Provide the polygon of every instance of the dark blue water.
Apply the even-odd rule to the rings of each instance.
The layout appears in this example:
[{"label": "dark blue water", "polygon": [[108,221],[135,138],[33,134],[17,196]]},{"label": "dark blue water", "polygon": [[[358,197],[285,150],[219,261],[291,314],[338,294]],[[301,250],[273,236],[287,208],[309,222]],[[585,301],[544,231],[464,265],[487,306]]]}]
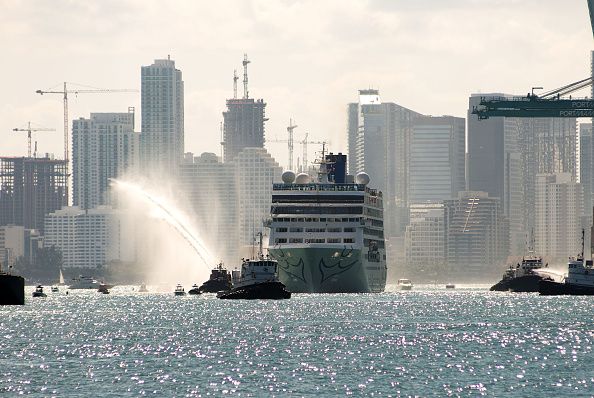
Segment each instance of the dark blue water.
[{"label": "dark blue water", "polygon": [[94,292],[49,294],[45,300],[28,298],[25,307],[0,307],[0,396],[27,394],[38,396],[250,396],[489,396],[537,397],[544,396],[590,396],[594,394],[594,297],[544,297],[528,294],[493,293],[478,289],[430,289],[369,295],[297,295],[286,301],[226,301],[204,296],[175,297],[168,293],[133,293],[130,288],[120,287],[107,296]]}]

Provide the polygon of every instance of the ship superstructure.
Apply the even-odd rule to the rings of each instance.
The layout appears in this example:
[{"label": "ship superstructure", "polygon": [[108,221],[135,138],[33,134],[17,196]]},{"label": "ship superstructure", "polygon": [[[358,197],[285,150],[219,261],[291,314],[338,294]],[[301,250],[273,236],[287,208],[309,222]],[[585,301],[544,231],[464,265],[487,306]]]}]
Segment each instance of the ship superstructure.
[{"label": "ship superstructure", "polygon": [[346,155],[322,153],[317,181],[313,181],[309,175],[302,173],[296,176],[292,171],[283,172],[283,183],[273,185],[269,243],[269,253],[278,263],[279,278],[289,291],[296,293],[363,293],[384,291],[387,273],[384,234],[382,193],[369,187],[369,175],[360,172],[356,177],[346,175]]}]

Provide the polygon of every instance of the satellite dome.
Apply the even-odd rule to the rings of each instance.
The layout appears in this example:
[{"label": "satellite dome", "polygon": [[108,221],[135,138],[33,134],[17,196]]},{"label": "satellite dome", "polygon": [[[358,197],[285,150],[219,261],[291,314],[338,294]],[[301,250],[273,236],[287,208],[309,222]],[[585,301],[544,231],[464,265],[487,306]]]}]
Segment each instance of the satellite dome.
[{"label": "satellite dome", "polygon": [[301,173],[297,175],[296,179],[296,183],[299,184],[306,184],[310,182],[310,178],[308,174],[306,173]]},{"label": "satellite dome", "polygon": [[296,176],[294,172],[290,170],[286,170],[288,171],[283,172],[282,177],[282,181],[287,184],[291,184],[294,183]]},{"label": "satellite dome", "polygon": [[370,178],[368,174],[364,172],[361,172],[356,175],[355,180],[357,184],[367,185],[370,181]]}]

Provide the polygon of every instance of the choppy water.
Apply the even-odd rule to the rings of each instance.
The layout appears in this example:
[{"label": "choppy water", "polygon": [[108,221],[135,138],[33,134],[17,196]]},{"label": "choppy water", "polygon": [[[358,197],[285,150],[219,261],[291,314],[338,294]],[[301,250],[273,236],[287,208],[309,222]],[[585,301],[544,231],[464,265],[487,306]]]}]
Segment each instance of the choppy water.
[{"label": "choppy water", "polygon": [[478,396],[590,396],[594,394],[594,297],[541,297],[531,294],[492,293],[479,289],[458,289],[451,291],[439,288],[371,295],[297,295],[286,301],[223,301],[211,296],[174,297],[171,293],[133,293],[130,287],[119,287],[106,296],[93,291],[55,294],[49,293],[45,300],[28,297],[25,307],[0,307],[0,397],[26,393],[38,396],[243,396]]}]

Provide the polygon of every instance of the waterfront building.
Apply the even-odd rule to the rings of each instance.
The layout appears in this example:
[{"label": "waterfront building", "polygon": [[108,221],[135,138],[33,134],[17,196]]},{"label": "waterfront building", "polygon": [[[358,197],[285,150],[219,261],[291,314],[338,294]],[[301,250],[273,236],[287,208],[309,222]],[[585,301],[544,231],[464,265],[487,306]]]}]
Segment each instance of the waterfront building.
[{"label": "waterfront building", "polygon": [[409,176],[409,192],[408,203],[439,202],[448,199],[456,198],[459,191],[465,190],[465,119],[451,116],[434,117],[430,116],[422,116],[414,119],[410,149]]},{"label": "waterfront building", "polygon": [[377,188],[383,192],[384,202],[386,233],[387,237],[403,236],[405,228],[408,223],[408,185],[409,149],[414,120],[422,115],[395,103],[382,102],[377,89],[359,90],[359,101],[348,105],[348,147],[349,173],[353,175],[364,171],[369,175]]},{"label": "waterfront building", "polygon": [[[265,233],[263,223],[270,218],[270,214],[273,182],[281,182],[282,169],[270,154],[263,148],[245,148],[235,157],[234,162],[237,182],[238,204],[238,210],[239,244],[245,248],[251,248],[254,242],[255,236],[260,232]],[[245,257],[250,254],[244,252]]]},{"label": "waterfront building", "polygon": [[139,134],[134,132],[134,108],[129,108],[129,113],[91,113],[89,119],[82,118],[73,121],[72,143],[73,163],[73,204],[83,209],[88,209],[107,204],[112,204],[112,199],[110,193],[110,180],[121,176],[138,166],[139,154]]},{"label": "waterfront building", "polygon": [[134,239],[134,234],[131,230],[131,225],[125,221],[124,215],[108,206],[102,206],[92,209],[84,210],[76,206],[66,207],[45,216],[45,243],[47,247],[54,246],[61,251],[63,258],[63,267],[93,268],[101,266],[108,266],[111,261],[131,261],[135,260]]},{"label": "waterfront building", "polygon": [[446,273],[445,231],[444,220],[444,207],[442,203],[425,203],[421,204],[410,204],[409,208],[410,214],[410,224],[406,227],[405,240],[406,268],[400,274],[401,277],[413,278],[417,280],[421,277],[431,280],[435,280]]},{"label": "waterfront building", "polygon": [[0,225],[7,225],[11,224],[25,227],[27,229],[35,229],[43,232],[45,215],[58,209],[67,204],[68,193],[66,172],[68,164],[63,160],[54,160],[47,155],[43,158],[15,157],[0,157]]},{"label": "waterfront building", "polygon": [[581,235],[582,227],[581,223],[582,207],[582,186],[578,183],[574,182],[573,177],[570,173],[561,173],[559,174],[540,174],[536,175],[535,241],[535,251],[540,255],[547,257],[553,262],[564,264],[569,256],[577,256],[581,251]]},{"label": "waterfront building", "polygon": [[13,225],[0,226],[0,264],[2,265],[4,272],[10,266],[14,266],[17,259],[25,254],[25,229],[23,226]]},{"label": "waterfront building", "polygon": [[507,258],[508,252],[508,227],[507,220],[503,212],[500,199],[491,197],[486,192],[474,191],[461,191],[456,199],[444,201],[444,223],[445,229],[447,266],[452,275],[459,280],[474,281],[483,280],[487,277],[494,277],[498,275]]},{"label": "waterfront building", "polygon": [[176,175],[178,165],[183,160],[184,142],[184,84],[181,70],[175,68],[175,62],[168,57],[167,59],[156,59],[152,65],[141,67],[141,111],[140,158],[144,172],[168,176]]},{"label": "waterfront building", "polygon": [[236,178],[236,168],[234,163],[222,163],[214,153],[203,153],[196,157],[191,153],[186,153],[184,162],[180,166],[180,184],[195,218],[195,223],[203,240],[211,253],[218,259],[229,265],[236,264],[240,257],[239,250],[239,230],[238,226],[239,214],[238,188]]}]

